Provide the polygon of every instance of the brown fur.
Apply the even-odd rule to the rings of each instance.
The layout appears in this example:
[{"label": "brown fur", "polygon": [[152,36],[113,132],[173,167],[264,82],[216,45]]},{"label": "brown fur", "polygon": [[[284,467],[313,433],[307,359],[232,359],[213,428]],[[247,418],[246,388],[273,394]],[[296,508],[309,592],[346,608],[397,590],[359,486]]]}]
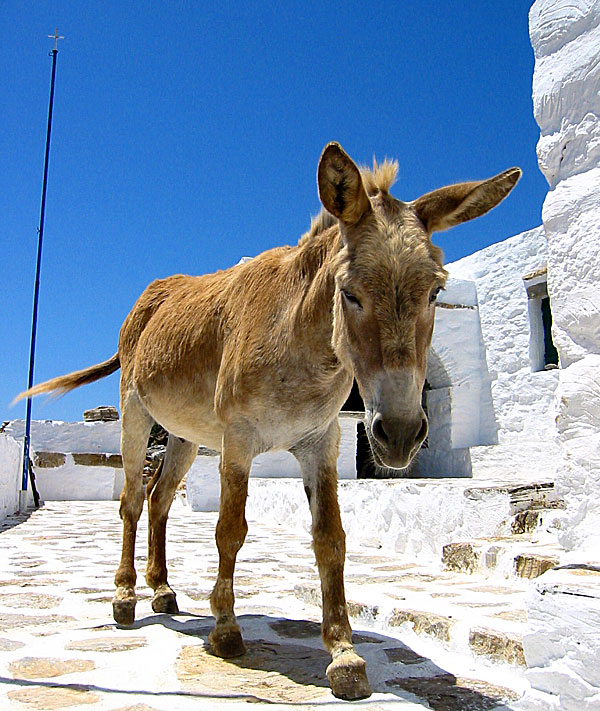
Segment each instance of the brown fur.
[{"label": "brown fur", "polygon": [[489,180],[444,188],[406,204],[388,194],[398,166],[389,160],[361,173],[338,144],[328,144],[319,162],[318,185],[324,209],[295,247],[275,248],[229,270],[198,277],[180,275],[153,282],[139,298],[121,329],[118,353],[106,363],[38,385],[24,396],[55,390],[64,392],[121,368],[122,448],[125,478],[120,511],[123,522],[123,551],[115,579],[114,618],[122,624],[133,623],[135,600],[134,538],[144,499],[141,479],[148,434],[155,420],[170,432],[164,466],[148,488],[149,532],[147,582],[154,589],[153,610],[177,612],[175,595],[168,584],[165,548],[166,520],[175,489],[193,461],[199,443],[221,449],[221,503],[216,538],[221,562],[210,603],[217,622],[210,638],[214,653],[225,657],[243,654],[244,646],[234,613],[233,579],[236,555],[248,531],[244,513],[250,465],[255,455],[273,449],[288,449],[299,460],[312,514],[314,549],[322,584],[323,606],[323,640],[333,659],[327,672],[334,695],[356,699],[370,694],[363,660],[353,650],[343,587],[345,545],[337,498],[338,413],[356,377],[365,403],[367,429],[376,462],[401,469],[409,463],[428,432],[420,401],[434,319],[435,296],[446,280],[440,249],[431,243],[430,233],[484,213],[508,194],[521,173],[515,168]]}]

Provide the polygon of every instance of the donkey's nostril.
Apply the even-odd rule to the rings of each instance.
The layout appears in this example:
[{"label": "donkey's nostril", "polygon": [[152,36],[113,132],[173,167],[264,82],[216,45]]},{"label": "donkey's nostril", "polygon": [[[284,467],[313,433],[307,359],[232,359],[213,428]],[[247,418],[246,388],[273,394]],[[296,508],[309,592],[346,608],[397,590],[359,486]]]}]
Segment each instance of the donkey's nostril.
[{"label": "donkey's nostril", "polygon": [[383,423],[383,418],[378,413],[375,417],[372,423],[372,433],[374,438],[380,443],[385,445],[389,442],[389,438],[384,428]]}]

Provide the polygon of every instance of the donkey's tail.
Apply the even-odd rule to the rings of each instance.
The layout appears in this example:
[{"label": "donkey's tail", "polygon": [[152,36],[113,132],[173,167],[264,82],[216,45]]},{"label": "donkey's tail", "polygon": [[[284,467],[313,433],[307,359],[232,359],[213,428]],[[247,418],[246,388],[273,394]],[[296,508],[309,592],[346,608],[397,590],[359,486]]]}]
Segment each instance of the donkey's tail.
[{"label": "donkey's tail", "polygon": [[85,369],[73,372],[47,381],[37,385],[19,394],[13,402],[36,395],[47,392],[53,392],[56,396],[60,396],[76,388],[103,378],[111,374],[120,368],[120,362],[118,352],[108,360]]}]

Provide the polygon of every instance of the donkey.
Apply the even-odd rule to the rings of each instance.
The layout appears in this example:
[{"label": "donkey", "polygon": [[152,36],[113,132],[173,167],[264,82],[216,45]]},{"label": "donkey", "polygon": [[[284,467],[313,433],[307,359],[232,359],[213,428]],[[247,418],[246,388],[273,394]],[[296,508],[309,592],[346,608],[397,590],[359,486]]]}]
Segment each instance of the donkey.
[{"label": "donkey", "polygon": [[199,277],[179,275],[152,282],[137,301],[121,328],[117,354],[103,363],[39,384],[18,397],[53,391],[60,394],[121,369],[122,452],[125,480],[120,502],[123,536],[122,557],[115,577],[114,618],[120,625],[132,625],[136,606],[134,556],[136,530],[144,499],[142,473],[149,432],[156,421],[170,433],[162,470],[147,486],[149,525],[147,584],[154,590],[153,611],[177,614],[176,597],[167,580],[165,541],[167,517],[177,485],[192,464],[200,443],[220,450],[221,499],[216,533],[219,561],[217,580],[209,601],[216,623],[208,639],[214,654],[227,659],[246,652],[234,611],[233,579],[236,556],[247,534],[245,512],[250,464],[257,454],[272,450],[288,450],[298,459],[312,516],[313,545],[322,587],[322,640],[332,659],[326,671],[333,695],[345,699],[365,698],[371,694],[364,661],[353,649],[344,591],[345,538],[338,505],[336,465],[340,436],[337,416],[356,378],[365,406],[365,426],[376,463],[401,470],[408,465],[427,435],[428,423],[421,405],[428,349],[432,336],[436,298],[446,281],[441,250],[431,242],[431,234],[486,213],[509,194],[522,173],[515,167],[487,180],[440,188],[406,204],[390,196],[398,165],[389,161],[361,171],[337,143],[328,144],[321,155],[316,178],[323,209],[296,246],[271,249],[233,268]]}]

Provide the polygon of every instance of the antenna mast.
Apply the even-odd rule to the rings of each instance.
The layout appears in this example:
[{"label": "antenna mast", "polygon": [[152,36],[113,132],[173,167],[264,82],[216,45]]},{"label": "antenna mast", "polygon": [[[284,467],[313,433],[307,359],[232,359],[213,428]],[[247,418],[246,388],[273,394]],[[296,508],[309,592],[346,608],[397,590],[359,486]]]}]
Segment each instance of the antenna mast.
[{"label": "antenna mast", "polygon": [[[59,36],[56,28],[54,35],[47,35],[54,40],[54,47],[49,54],[52,58],[52,67],[47,129],[42,191],[38,237],[37,257],[33,305],[31,337],[28,384],[28,388],[32,388],[35,356],[35,348],[39,294],[42,248],[47,185],[54,94],[56,66],[56,60],[58,52],[57,45],[58,40],[65,37]],[[30,466],[31,398],[27,398],[26,421],[23,449],[23,459],[22,480],[19,501],[19,509],[22,513],[27,507],[27,491],[28,481],[31,481],[33,498],[35,506],[39,506],[39,495],[36,489]]]}]

